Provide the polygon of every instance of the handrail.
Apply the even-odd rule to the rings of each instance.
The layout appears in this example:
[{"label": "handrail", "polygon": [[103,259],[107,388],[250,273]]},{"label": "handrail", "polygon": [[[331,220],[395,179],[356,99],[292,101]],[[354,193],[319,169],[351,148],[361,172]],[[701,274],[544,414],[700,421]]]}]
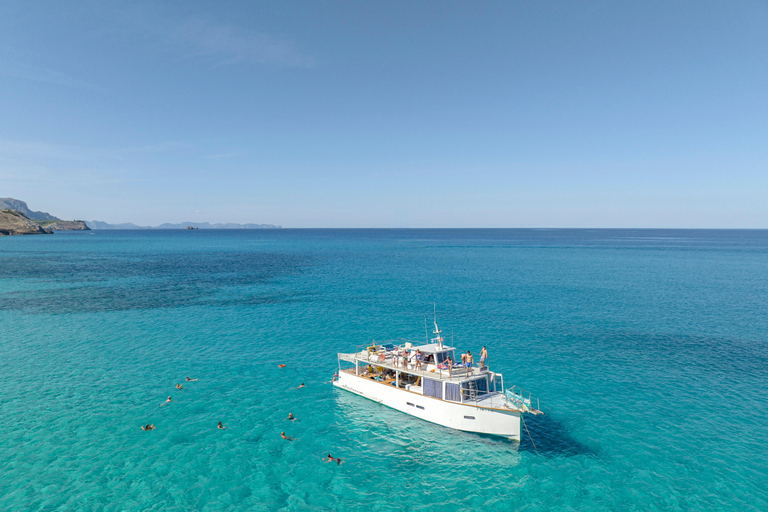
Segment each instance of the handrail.
[{"label": "handrail", "polygon": [[454,365],[449,369],[441,368],[435,363],[422,362],[420,366],[425,367],[434,366],[433,370],[418,369],[412,354],[405,366],[394,357],[400,358],[403,346],[396,346],[388,351],[381,346],[387,342],[378,342],[372,346],[358,345],[355,353],[343,355],[348,357],[340,357],[340,359],[350,362],[358,361],[367,365],[379,366],[396,371],[401,370],[416,375],[428,378],[436,378],[440,380],[451,379],[461,379],[483,374],[485,372],[476,372],[474,368],[488,368],[477,365],[468,366],[461,364]]},{"label": "handrail", "polygon": [[540,407],[538,398],[536,398],[536,407],[533,407],[533,400],[532,393],[514,385],[511,388],[506,390],[505,393],[506,398],[516,407],[524,412],[529,412],[534,414],[538,414],[542,413]]}]

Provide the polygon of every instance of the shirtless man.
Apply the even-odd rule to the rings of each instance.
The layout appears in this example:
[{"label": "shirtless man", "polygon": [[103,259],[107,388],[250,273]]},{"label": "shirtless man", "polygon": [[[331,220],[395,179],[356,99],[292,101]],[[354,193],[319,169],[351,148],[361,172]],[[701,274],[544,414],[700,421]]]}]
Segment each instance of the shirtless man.
[{"label": "shirtless man", "polygon": [[488,354],[485,346],[484,345],[480,353],[480,363],[481,367],[485,366]]},{"label": "shirtless man", "polygon": [[186,377],[186,381],[190,382],[195,381],[199,380],[197,378],[193,379],[189,378],[191,377]]},{"label": "shirtless man", "polygon": [[282,438],[289,441],[293,441],[295,440],[293,437],[289,436],[286,435],[285,432],[281,432],[281,438]]}]

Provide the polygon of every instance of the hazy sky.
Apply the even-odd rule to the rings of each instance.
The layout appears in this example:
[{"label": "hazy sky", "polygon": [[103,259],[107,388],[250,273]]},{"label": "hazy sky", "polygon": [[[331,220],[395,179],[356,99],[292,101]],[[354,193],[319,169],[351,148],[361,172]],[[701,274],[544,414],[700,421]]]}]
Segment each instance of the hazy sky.
[{"label": "hazy sky", "polygon": [[38,2],[5,0],[0,5],[0,197],[11,196],[60,217],[146,224],[189,221],[273,223],[291,227],[768,227],[768,1],[650,1],[368,2],[195,2]]}]

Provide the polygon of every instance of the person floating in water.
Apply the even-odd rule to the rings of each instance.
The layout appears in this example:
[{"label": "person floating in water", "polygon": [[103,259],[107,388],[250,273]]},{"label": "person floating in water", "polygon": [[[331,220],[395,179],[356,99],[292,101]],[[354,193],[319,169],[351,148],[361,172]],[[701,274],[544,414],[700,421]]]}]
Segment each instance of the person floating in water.
[{"label": "person floating in water", "polygon": [[177,390],[181,390],[183,389],[183,385],[181,384],[177,384],[176,387]]},{"label": "person floating in water", "polygon": [[186,377],[186,381],[191,382],[199,380],[197,378],[193,379],[189,378],[191,377]]},{"label": "person floating in water", "polygon": [[289,420],[293,421],[297,419],[292,415],[293,414],[289,412],[289,414],[287,418],[284,419]]},{"label": "person floating in water", "polygon": [[147,424],[149,425],[139,427],[143,430],[148,431],[153,430],[155,429],[154,424]]},{"label": "person floating in water", "polygon": [[339,465],[343,464],[342,463],[342,459],[340,458],[334,458],[331,454],[327,454],[329,455],[325,458],[322,459],[327,463],[328,462],[335,462]]},{"label": "person floating in water", "polygon": [[286,440],[293,441],[296,439],[294,438],[286,435],[285,432],[281,432],[281,438],[285,439]]},{"label": "person floating in water", "polygon": [[227,427],[221,423],[223,422],[218,422],[218,424],[217,428],[220,429],[224,429]]},{"label": "person floating in water", "polygon": [[300,389],[305,387],[305,383],[301,383],[301,385],[297,387],[291,389]]},{"label": "person floating in water", "polygon": [[162,405],[166,404],[171,403],[172,399],[171,396],[168,396],[166,400],[163,404],[160,405]]}]

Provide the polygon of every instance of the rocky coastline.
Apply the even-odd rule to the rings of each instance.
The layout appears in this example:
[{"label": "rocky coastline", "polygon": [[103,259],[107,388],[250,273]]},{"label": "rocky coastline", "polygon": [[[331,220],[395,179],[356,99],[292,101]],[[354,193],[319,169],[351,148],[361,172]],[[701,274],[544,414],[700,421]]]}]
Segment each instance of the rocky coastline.
[{"label": "rocky coastline", "polygon": [[45,228],[49,229],[53,231],[62,231],[85,230],[90,230],[85,221],[81,220],[76,220],[68,221],[58,220],[56,221],[38,221],[41,226]]},{"label": "rocky coastline", "polygon": [[0,236],[22,235],[29,234],[49,234],[54,233],[52,229],[42,227],[41,225],[30,219],[20,212],[15,210],[8,209],[4,209],[0,211]]}]

